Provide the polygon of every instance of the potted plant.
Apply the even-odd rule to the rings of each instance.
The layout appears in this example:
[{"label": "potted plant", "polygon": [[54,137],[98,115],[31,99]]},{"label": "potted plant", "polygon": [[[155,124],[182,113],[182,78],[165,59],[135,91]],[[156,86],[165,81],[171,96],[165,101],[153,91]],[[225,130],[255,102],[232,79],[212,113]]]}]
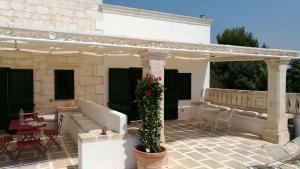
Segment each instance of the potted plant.
[{"label": "potted plant", "polygon": [[141,126],[138,133],[140,142],[140,145],[136,146],[134,150],[137,161],[138,169],[146,169],[150,168],[161,169],[162,167],[163,161],[166,154],[166,149],[160,145],[161,141],[161,131],[162,123],[160,117],[160,109],[161,111],[160,103],[164,89],[160,82],[162,77],[157,78],[150,74],[147,75],[139,81],[135,91],[136,95],[136,100],[138,109],[141,119]]}]

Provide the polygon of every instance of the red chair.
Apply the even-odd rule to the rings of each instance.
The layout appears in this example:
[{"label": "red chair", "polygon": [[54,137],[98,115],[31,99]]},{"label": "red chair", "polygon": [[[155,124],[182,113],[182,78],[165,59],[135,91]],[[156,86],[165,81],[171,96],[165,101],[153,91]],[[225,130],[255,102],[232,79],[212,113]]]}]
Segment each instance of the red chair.
[{"label": "red chair", "polygon": [[17,152],[15,159],[17,159],[23,150],[28,147],[33,147],[37,149],[39,153],[45,156],[43,149],[43,144],[42,146],[41,141],[39,136],[40,130],[37,128],[32,128],[27,127],[23,128],[19,128],[17,134],[18,136],[16,154]]},{"label": "red chair", "polygon": [[10,151],[9,152],[7,148],[11,141],[13,141],[13,138],[9,135],[2,135],[4,136],[0,136],[0,153],[2,153],[2,152],[7,155],[10,159],[15,160],[15,159],[12,153]]},{"label": "red chair", "polygon": [[60,115],[59,121],[57,126],[56,128],[48,129],[44,129],[44,133],[49,139],[46,145],[45,146],[45,151],[47,151],[50,146],[54,143],[60,151],[61,149],[61,148],[59,144],[56,139],[59,135],[61,130],[63,119],[63,115]]}]

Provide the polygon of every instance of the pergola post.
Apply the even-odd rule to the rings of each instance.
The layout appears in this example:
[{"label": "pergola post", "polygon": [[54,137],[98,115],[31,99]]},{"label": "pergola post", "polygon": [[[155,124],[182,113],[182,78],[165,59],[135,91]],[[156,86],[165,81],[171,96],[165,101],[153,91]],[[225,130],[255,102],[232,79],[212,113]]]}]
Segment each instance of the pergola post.
[{"label": "pergola post", "polygon": [[[163,51],[155,50],[148,50],[141,53],[141,58],[143,70],[143,76],[145,76],[147,72],[148,73],[152,74],[156,77],[161,77],[162,80],[160,82],[163,86],[164,82],[164,68],[165,68],[167,52]],[[162,96],[162,99],[160,103],[161,110],[160,111],[162,125],[161,132],[161,140],[164,144],[165,143],[164,130],[164,93]]]},{"label": "pergola post", "polygon": [[289,134],[287,126],[286,109],[286,72],[289,61],[287,60],[277,59],[279,60],[268,60],[266,61],[268,72],[268,82],[267,105],[267,112],[268,116],[263,135],[263,139],[270,142],[283,145],[289,141]]}]

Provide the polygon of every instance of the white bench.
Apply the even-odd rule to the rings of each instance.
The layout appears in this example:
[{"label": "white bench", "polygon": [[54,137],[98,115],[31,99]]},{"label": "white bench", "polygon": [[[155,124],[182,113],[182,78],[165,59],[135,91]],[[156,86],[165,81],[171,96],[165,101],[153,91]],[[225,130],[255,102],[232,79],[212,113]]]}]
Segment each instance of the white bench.
[{"label": "white bench", "polygon": [[[64,120],[62,130],[63,133],[69,133],[76,144],[78,144],[78,165],[80,169],[92,169],[96,166],[99,168],[123,168],[127,169],[136,168],[136,161],[132,149],[139,143],[136,135],[127,133],[127,116],[121,113],[116,111],[84,99],[79,99],[79,109],[74,111],[62,111],[58,114],[64,114]],[[107,128],[107,135],[101,135],[103,126]]]},{"label": "white bench", "polygon": [[[243,110],[234,108],[233,113],[234,113],[231,121],[232,127],[236,129],[252,133],[259,135],[262,135],[264,130],[267,118],[267,114],[265,113],[253,111]],[[203,120],[203,118],[208,118],[208,114],[201,110],[205,107],[213,107],[222,109],[223,108],[227,106],[221,106],[207,102],[202,102],[197,104],[199,109],[195,111],[195,113],[194,118],[198,120]],[[287,114],[287,119],[295,117],[290,114]]]}]

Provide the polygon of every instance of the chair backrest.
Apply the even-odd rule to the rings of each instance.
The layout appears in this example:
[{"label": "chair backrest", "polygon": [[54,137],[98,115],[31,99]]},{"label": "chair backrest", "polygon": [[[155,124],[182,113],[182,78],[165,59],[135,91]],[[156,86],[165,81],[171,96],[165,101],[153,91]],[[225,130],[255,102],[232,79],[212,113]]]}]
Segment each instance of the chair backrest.
[{"label": "chair backrest", "polygon": [[63,115],[61,113],[58,123],[58,135],[60,133],[62,125],[63,119]]},{"label": "chair backrest", "polygon": [[232,109],[228,111],[229,117],[229,119],[231,119],[234,113],[234,109]]}]

